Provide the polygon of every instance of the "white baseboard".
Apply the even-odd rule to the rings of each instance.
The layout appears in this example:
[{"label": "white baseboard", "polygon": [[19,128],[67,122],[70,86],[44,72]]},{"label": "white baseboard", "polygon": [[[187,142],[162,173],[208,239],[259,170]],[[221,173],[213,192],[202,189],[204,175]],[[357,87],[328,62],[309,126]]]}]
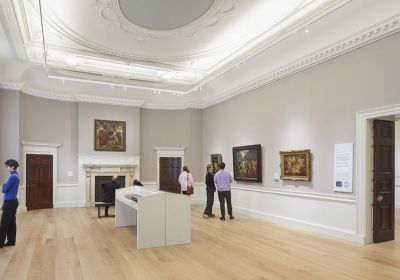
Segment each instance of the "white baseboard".
[{"label": "white baseboard", "polygon": [[26,212],[27,211],[27,207],[23,206],[19,206],[17,210],[17,214],[18,213]]},{"label": "white baseboard", "polygon": [[[254,217],[258,218],[278,224],[285,226],[308,231],[333,237],[347,240],[359,243],[363,243],[364,239],[357,236],[355,231],[345,230],[338,228],[328,226],[321,224],[305,221],[268,213],[263,212],[250,209],[242,208],[233,206],[234,211]],[[217,206],[219,209],[219,202]]]},{"label": "white baseboard", "polygon": [[85,207],[85,201],[73,201],[69,202],[58,202],[54,203],[54,208],[63,208],[80,207]]},{"label": "white baseboard", "polygon": [[79,187],[79,183],[78,182],[74,183],[70,183],[60,182],[56,184],[56,187],[61,188],[75,188]]},{"label": "white baseboard", "polygon": [[[274,189],[264,188],[261,190],[257,188],[253,189],[251,188],[242,187],[238,188],[232,188],[233,211],[239,213],[258,218],[288,227],[304,230],[319,234],[364,244],[364,237],[357,235],[354,222],[355,220],[355,198],[330,195],[316,194],[311,193],[309,194],[299,193],[295,191],[277,191]],[[206,194],[204,190],[202,197],[192,198],[192,204],[206,204]],[[338,215],[343,216],[343,223],[333,218]],[[219,201],[215,195],[214,207],[219,208]],[[296,209],[304,213],[299,216]],[[267,204],[275,205],[268,208]],[[253,202],[246,204],[246,200]],[[321,219],[321,215],[327,219]],[[288,211],[289,207],[293,211]]]}]

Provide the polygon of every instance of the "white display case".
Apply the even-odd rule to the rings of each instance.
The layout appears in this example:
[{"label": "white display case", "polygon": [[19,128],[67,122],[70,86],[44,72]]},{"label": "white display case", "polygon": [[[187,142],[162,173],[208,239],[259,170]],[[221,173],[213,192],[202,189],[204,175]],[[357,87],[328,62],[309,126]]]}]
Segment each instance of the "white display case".
[{"label": "white display case", "polygon": [[116,190],[115,211],[115,227],[128,226],[136,226],[137,230],[137,247],[138,249],[180,244],[190,243],[191,239],[191,219],[190,197],[183,195],[145,189],[144,187],[134,186],[136,187],[129,187]]}]

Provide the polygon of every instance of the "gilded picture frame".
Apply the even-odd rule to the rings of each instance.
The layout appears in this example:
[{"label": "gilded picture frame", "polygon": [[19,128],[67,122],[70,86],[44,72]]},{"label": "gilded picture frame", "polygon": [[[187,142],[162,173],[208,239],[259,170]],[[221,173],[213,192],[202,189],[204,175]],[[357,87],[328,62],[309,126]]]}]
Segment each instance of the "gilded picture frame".
[{"label": "gilded picture frame", "polygon": [[219,165],[222,161],[222,155],[220,154],[211,154],[211,164],[213,169],[212,173],[215,174],[220,170]]},{"label": "gilded picture frame", "polygon": [[237,181],[249,181],[261,183],[262,181],[262,172],[261,149],[261,144],[244,146],[237,147],[233,147],[233,159],[234,179]]},{"label": "gilded picture frame", "polygon": [[99,120],[95,120],[94,142],[95,150],[98,151],[126,151],[126,122],[124,121]]},{"label": "gilded picture frame", "polygon": [[312,174],[311,173],[311,153],[309,148],[304,150],[280,151],[280,165],[281,173],[280,177],[282,180],[305,181],[311,181]]}]

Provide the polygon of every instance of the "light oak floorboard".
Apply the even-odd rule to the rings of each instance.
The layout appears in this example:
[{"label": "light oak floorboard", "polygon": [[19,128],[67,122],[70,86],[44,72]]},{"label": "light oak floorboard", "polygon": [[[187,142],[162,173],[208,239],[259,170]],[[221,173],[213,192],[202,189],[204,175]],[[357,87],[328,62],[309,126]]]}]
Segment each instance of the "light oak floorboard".
[{"label": "light oak floorboard", "polygon": [[[329,279],[360,280],[371,279],[400,279],[400,234],[395,233],[397,241],[393,241],[379,244],[361,245],[341,240],[320,236],[303,231],[295,230],[243,215],[236,214],[234,220],[219,221],[219,217],[207,219],[202,218],[203,205],[193,205],[192,210],[192,244],[136,250],[136,227],[114,228],[114,218],[97,219],[97,211],[92,208],[65,208],[38,210],[17,214],[17,246],[0,248],[0,279],[30,279],[60,279],[64,280],[91,279],[99,280],[104,279],[240,279],[316,279],[320,280]],[[400,230],[400,211],[397,211],[396,227]]]}]

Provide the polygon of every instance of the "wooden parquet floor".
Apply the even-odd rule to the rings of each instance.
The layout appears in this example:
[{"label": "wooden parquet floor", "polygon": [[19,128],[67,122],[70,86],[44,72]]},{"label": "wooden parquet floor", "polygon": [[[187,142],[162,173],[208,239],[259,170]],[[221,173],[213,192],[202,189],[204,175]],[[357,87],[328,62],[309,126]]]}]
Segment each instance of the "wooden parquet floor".
[{"label": "wooden parquet floor", "polygon": [[[218,217],[210,219],[202,219],[203,205],[193,205],[192,210],[192,244],[140,250],[136,250],[136,231],[135,227],[115,228],[113,218],[97,219],[96,209],[76,208],[63,208],[31,211],[17,215],[17,246],[0,249],[0,278],[16,280],[23,279],[69,279],[73,280],[84,279],[207,279],[330,279],[356,279],[360,280],[373,279],[400,279],[400,235],[396,236],[398,241],[367,245],[360,245],[345,241],[320,236],[287,228],[239,214],[235,214],[235,220],[220,221]],[[397,219],[398,228],[400,223]]]}]

